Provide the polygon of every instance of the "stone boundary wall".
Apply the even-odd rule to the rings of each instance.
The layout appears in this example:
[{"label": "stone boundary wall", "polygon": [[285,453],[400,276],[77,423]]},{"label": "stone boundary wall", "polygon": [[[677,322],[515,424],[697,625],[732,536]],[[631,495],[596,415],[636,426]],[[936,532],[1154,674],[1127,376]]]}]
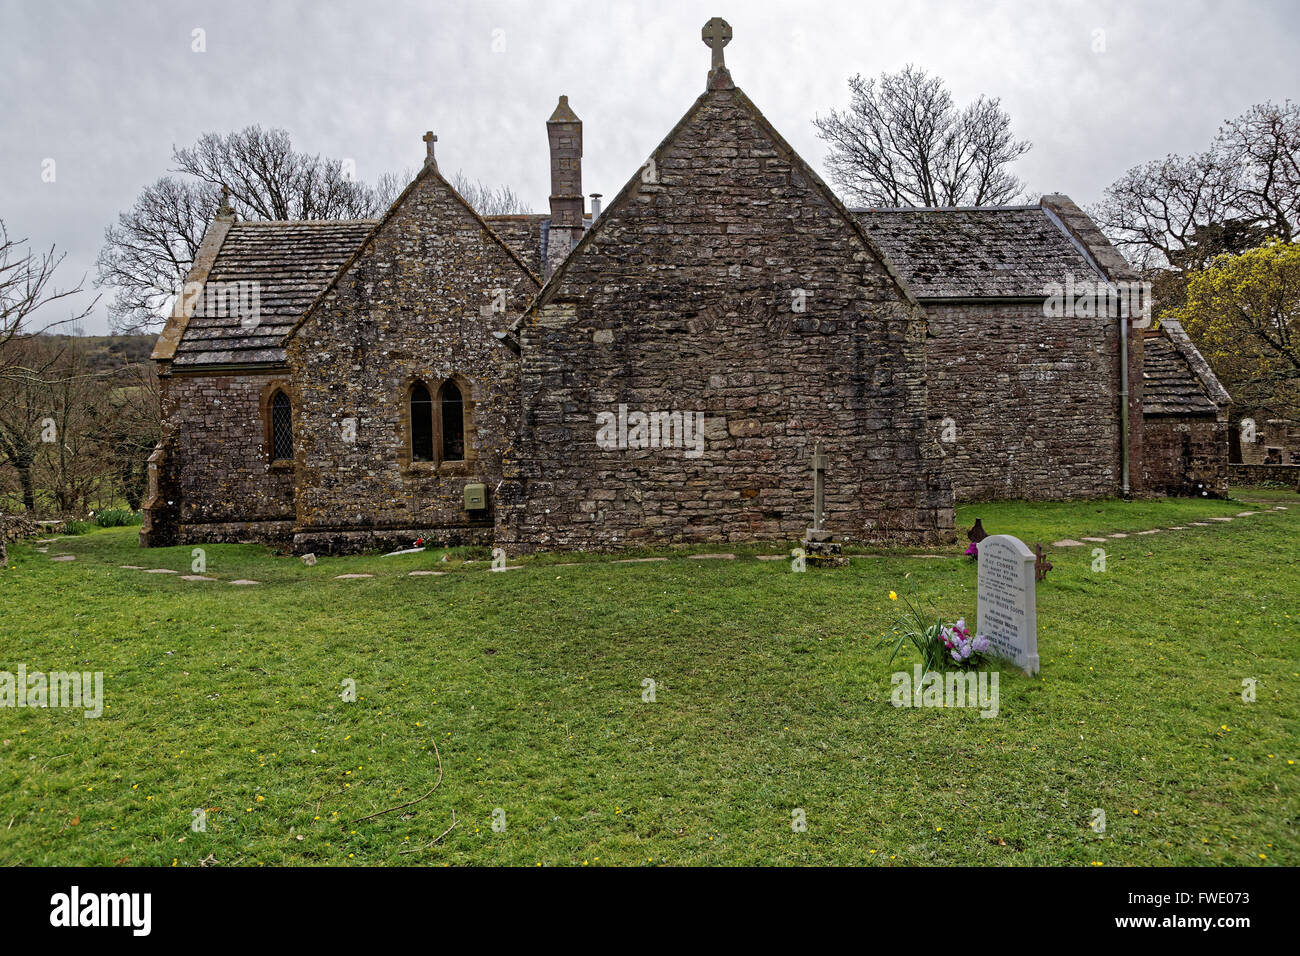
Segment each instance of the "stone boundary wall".
[{"label": "stone boundary wall", "polygon": [[1267,482],[1283,483],[1300,489],[1300,465],[1275,465],[1231,463],[1227,467],[1230,482],[1235,485],[1257,485]]}]

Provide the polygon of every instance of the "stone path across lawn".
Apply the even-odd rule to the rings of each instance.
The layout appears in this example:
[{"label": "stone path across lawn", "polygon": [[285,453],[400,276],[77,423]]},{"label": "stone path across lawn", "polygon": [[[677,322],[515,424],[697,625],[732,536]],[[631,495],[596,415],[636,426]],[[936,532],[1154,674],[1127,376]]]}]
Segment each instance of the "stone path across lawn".
[{"label": "stone path across lawn", "polygon": [[[1079,547],[1084,546],[1084,542],[1106,543],[1108,539],[1124,539],[1133,534],[1142,536],[1156,534],[1166,530],[1173,531],[1188,530],[1189,527],[1211,527],[1232,522],[1236,518],[1241,518],[1267,514],[1271,511],[1245,511],[1232,516],[1213,516],[1204,521],[1193,521],[1185,525],[1172,526],[1167,529],[1155,528],[1135,532],[1123,533],[1118,532],[1109,534],[1106,538],[1096,537],[1083,537],[1081,541],[1068,538],[1053,542],[1051,546],[1056,548]],[[1284,511],[1289,510],[1287,506],[1273,506],[1272,511]]]},{"label": "stone path across lawn", "polygon": [[[1086,547],[1086,543],[1103,544],[1115,539],[1125,539],[1132,535],[1146,536],[1168,531],[1187,530],[1191,527],[1215,527],[1230,523],[1236,519],[1269,514],[1289,510],[1288,506],[1276,505],[1270,509],[1240,512],[1233,516],[1214,516],[1205,521],[1195,521],[1163,528],[1154,528],[1132,532],[1112,532],[1105,537],[1085,536],[1080,539],[1066,538],[1051,543],[1052,548]],[[148,568],[136,565],[118,565],[121,569],[138,571],[147,574],[179,575],[178,579],[187,582],[214,582],[220,579],[200,574],[180,575],[177,571],[165,568]],[[736,560],[736,553],[702,553],[686,555],[689,560]],[[609,563],[620,564],[668,562],[668,557],[654,556],[634,558],[614,559]],[[337,580],[350,580],[375,578],[372,573],[346,573],[333,576]],[[418,569],[406,572],[407,576],[444,576],[447,571]],[[782,553],[754,555],[757,560],[767,562],[787,560],[789,555]],[[898,556],[925,559],[940,559],[958,557],[954,555],[919,553]],[[76,555],[60,554],[48,556],[50,561],[67,562],[76,560]],[[227,583],[237,586],[253,586],[261,583],[250,579],[235,579]],[[876,559],[886,556],[877,554],[850,555],[853,559]],[[579,566],[576,562],[548,565],[555,568]],[[515,570],[526,566],[514,565],[494,570]],[[417,548],[395,554],[416,553]]]}]

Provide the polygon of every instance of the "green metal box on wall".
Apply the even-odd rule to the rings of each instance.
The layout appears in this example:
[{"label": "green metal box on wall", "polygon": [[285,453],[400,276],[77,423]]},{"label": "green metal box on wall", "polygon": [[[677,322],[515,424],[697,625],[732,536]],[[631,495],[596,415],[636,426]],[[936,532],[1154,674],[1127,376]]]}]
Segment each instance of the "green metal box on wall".
[{"label": "green metal box on wall", "polygon": [[464,493],[464,507],[466,511],[481,510],[486,509],[486,485],[482,483],[470,483],[465,486]]}]

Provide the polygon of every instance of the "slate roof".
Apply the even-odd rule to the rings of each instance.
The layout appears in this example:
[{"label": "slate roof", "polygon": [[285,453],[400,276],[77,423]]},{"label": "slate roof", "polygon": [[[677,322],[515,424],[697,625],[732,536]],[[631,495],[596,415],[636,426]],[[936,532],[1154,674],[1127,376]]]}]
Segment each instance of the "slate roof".
[{"label": "slate roof", "polygon": [[1064,283],[1068,274],[1079,280],[1093,281],[1103,277],[1069,236],[1039,206],[936,209],[857,209],[852,211],[880,247],[918,299],[985,297],[1042,297],[1047,283]]},{"label": "slate roof", "polygon": [[[852,211],[918,299],[957,298],[1042,297],[1044,286],[1072,275],[1078,280],[1100,278],[1101,274],[1040,206],[948,209],[861,209]],[[234,308],[221,309],[213,294],[202,295],[186,325],[172,361],[174,367],[284,362],[283,338],[374,228],[374,220],[232,223],[206,279],[205,294],[237,283],[255,283],[259,303],[258,322],[247,322]],[[538,275],[542,275],[547,215],[486,216],[488,225]]]},{"label": "slate roof", "polygon": [[[236,363],[284,362],[283,337],[374,228],[374,220],[277,222],[255,221],[233,223],[219,250],[172,359],[173,368]],[[257,321],[239,313],[237,302],[250,303],[249,293],[256,288]],[[223,302],[218,292],[229,291],[229,297]],[[256,283],[241,288],[235,283]]]},{"label": "slate roof", "polygon": [[1205,384],[1189,364],[1185,356],[1170,339],[1157,330],[1145,333],[1143,345],[1143,415],[1184,415],[1215,414],[1217,406],[1210,396]]}]

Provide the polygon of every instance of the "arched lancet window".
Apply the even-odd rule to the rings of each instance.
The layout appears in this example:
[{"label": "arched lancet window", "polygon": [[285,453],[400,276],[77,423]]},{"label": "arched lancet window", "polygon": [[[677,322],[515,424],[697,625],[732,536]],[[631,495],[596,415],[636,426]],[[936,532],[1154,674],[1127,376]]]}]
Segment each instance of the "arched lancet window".
[{"label": "arched lancet window", "polygon": [[271,441],[273,461],[284,461],[293,459],[292,409],[290,399],[284,391],[278,389],[271,399]]},{"label": "arched lancet window", "polygon": [[432,399],[429,390],[424,384],[417,382],[410,389],[411,461],[424,462],[433,461],[433,416]]},{"label": "arched lancet window", "polygon": [[465,442],[464,405],[461,391],[454,381],[448,380],[441,388],[439,394],[439,403],[441,410],[441,461],[463,461],[465,457]]}]

